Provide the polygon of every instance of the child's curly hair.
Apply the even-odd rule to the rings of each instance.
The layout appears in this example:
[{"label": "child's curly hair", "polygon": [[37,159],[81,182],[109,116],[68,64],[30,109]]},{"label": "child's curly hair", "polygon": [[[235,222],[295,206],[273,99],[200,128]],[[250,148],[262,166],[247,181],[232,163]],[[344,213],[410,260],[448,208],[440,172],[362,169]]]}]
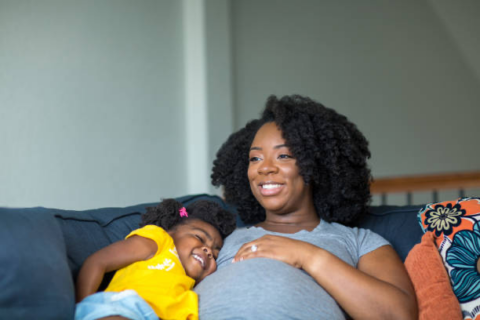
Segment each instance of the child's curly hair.
[{"label": "child's curly hair", "polygon": [[236,220],[234,215],[230,212],[224,209],[216,202],[205,200],[199,200],[188,205],[185,208],[188,214],[188,217],[182,217],[180,214],[180,210],[184,205],[174,199],[164,199],[155,207],[146,207],[146,213],[142,215],[140,227],[151,224],[159,226],[166,230],[172,230],[178,226],[194,219],[198,219],[210,224],[219,231],[220,234],[223,239],[233,232],[236,226]]},{"label": "child's curly hair", "polygon": [[211,177],[214,186],[224,186],[224,194],[226,201],[237,206],[238,213],[245,223],[256,223],[265,220],[265,211],[256,200],[251,191],[247,175],[249,163],[249,150],[256,133],[262,125],[268,122],[274,122],[280,129],[288,147],[294,156],[301,175],[306,183],[312,185],[314,206],[320,218],[330,222],[337,222],[348,225],[353,224],[366,212],[371,197],[369,187],[371,177],[367,162],[370,155],[366,138],[346,117],[309,98],[295,95],[278,98],[270,95],[260,119],[250,121],[244,128],[232,134],[217,152]]}]

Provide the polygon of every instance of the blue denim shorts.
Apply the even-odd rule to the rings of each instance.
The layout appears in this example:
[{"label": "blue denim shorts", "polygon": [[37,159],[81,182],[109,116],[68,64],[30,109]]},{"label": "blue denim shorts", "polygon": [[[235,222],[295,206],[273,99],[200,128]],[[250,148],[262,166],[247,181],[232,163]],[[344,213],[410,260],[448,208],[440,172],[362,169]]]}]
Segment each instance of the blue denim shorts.
[{"label": "blue denim shorts", "polygon": [[117,315],[136,320],[158,320],[158,318],[154,311],[146,301],[142,298],[133,290],[127,290],[119,292],[99,292],[89,296],[76,305],[75,316],[75,320],[92,320],[104,317]]}]

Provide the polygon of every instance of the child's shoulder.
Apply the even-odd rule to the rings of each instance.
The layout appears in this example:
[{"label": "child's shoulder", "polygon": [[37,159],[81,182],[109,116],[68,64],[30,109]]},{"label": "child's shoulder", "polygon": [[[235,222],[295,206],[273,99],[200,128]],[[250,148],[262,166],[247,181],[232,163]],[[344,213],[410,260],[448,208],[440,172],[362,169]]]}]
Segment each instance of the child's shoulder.
[{"label": "child's shoulder", "polygon": [[159,232],[167,232],[161,227],[156,225],[150,224],[149,224],[135,230],[149,230]]},{"label": "child's shoulder", "polygon": [[155,225],[146,225],[142,227],[134,230],[125,238],[128,238],[134,235],[138,235],[141,236],[155,240],[155,239],[170,238],[170,236],[167,231],[160,227]]}]

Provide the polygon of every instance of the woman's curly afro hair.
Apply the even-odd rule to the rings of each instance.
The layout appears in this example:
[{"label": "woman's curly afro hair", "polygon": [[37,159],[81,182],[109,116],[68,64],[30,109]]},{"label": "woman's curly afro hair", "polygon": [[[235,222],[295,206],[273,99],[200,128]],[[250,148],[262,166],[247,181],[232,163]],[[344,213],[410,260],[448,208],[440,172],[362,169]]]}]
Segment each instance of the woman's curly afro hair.
[{"label": "woman's curly afro hair", "polygon": [[294,156],[305,183],[312,185],[314,203],[318,216],[323,220],[350,225],[354,224],[367,210],[370,199],[369,185],[371,177],[367,162],[370,155],[366,138],[346,117],[309,98],[296,95],[279,98],[270,95],[260,119],[250,121],[244,128],[232,134],[217,152],[211,177],[214,186],[223,186],[226,201],[235,205],[242,220],[246,223],[256,223],[265,220],[265,212],[251,192],[247,174],[249,163],[249,150],[256,133],[263,124],[273,121],[281,131],[287,146]]},{"label": "woman's curly afro hair", "polygon": [[205,200],[198,200],[186,206],[185,208],[188,214],[188,217],[181,217],[179,211],[184,205],[174,199],[165,199],[155,207],[146,207],[146,213],[142,215],[140,227],[151,224],[159,226],[166,230],[173,230],[180,225],[187,223],[195,219],[201,220],[212,225],[212,226],[218,230],[222,238],[223,239],[233,232],[236,226],[236,220],[234,214],[224,209],[216,202]]}]

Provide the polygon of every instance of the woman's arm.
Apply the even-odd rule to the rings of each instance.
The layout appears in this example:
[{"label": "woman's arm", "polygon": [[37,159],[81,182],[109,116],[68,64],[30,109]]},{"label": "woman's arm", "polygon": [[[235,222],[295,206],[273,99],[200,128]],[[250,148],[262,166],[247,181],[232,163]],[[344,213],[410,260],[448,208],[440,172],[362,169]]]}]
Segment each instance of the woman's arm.
[{"label": "woman's arm", "polygon": [[154,256],[158,249],[157,244],[152,240],[141,236],[135,235],[127,239],[116,242],[94,253],[86,259],[81,269],[77,278],[76,291],[76,300],[79,302],[89,295],[95,293],[100,285],[105,273],[119,269],[138,261],[147,260]]},{"label": "woman's arm", "polygon": [[[241,260],[259,257],[271,258],[285,262],[297,268],[302,268],[320,284],[353,319],[417,319],[417,306],[413,287],[402,263],[393,249],[389,246],[383,246],[361,257],[357,269],[325,250],[306,242],[279,236],[267,235],[243,245],[237,253],[233,262]],[[251,245],[257,245],[257,251],[252,252]]]}]

